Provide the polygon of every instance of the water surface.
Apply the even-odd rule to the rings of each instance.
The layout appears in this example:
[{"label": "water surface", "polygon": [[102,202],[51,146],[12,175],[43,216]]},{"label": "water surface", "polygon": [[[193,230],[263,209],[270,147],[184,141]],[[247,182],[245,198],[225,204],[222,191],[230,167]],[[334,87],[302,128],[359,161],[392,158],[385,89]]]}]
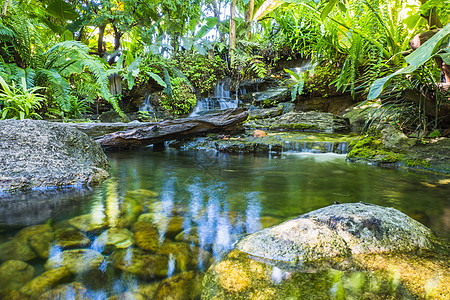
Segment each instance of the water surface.
[{"label": "water surface", "polygon": [[[443,237],[450,237],[450,183],[442,176],[375,167],[345,162],[345,155],[327,154],[292,153],[276,156],[230,155],[213,152],[179,152],[172,150],[154,153],[150,147],[142,150],[108,154],[111,165],[111,177],[94,191],[72,190],[55,193],[50,197],[31,195],[3,202],[0,210],[0,248],[18,237],[17,232],[24,227],[47,223],[53,229],[49,254],[52,265],[44,258],[33,258],[26,262],[34,267],[33,278],[39,275],[47,269],[62,265],[64,249],[78,248],[82,246],[61,247],[54,237],[57,230],[68,229],[79,232],[83,230],[74,226],[73,219],[81,215],[88,215],[99,224],[96,229],[84,229],[89,242],[82,247],[103,253],[104,261],[96,267],[98,274],[76,272],[69,281],[83,284],[81,289],[87,298],[102,299],[127,292],[138,292],[150,298],[158,287],[159,296],[166,291],[159,284],[168,278],[190,271],[205,271],[213,261],[218,260],[243,235],[283,221],[309,211],[339,202],[356,202],[360,201],[396,208],[429,227]],[[131,234],[131,245],[107,246],[101,234],[108,228],[124,229]],[[148,261],[151,257],[165,266],[151,274],[143,274],[129,267],[136,263],[132,257]],[[198,288],[200,279],[192,277],[188,290]],[[0,288],[9,284],[8,279],[0,279]],[[24,283],[13,285],[14,289],[20,289]]]}]

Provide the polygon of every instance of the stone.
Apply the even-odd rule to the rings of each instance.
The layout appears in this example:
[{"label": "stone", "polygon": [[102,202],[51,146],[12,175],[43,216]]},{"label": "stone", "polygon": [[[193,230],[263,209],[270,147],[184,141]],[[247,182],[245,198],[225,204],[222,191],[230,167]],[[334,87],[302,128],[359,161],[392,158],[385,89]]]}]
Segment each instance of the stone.
[{"label": "stone", "polygon": [[142,229],[138,231],[135,231],[134,236],[135,241],[137,246],[143,250],[154,251],[159,248],[159,235],[157,230],[153,228],[145,228],[147,229]]},{"label": "stone", "polygon": [[93,186],[99,183],[108,176],[107,170],[109,166],[106,156],[99,145],[82,132],[68,126],[45,121],[40,121],[27,119],[23,120],[11,120],[0,121],[0,163],[2,167],[0,171],[0,191],[19,191],[67,186]]},{"label": "stone", "polygon": [[130,190],[126,192],[125,197],[126,198],[130,198],[135,199],[142,202],[146,200],[154,199],[155,198],[159,196],[159,194],[158,193],[151,190],[145,189],[138,189],[134,190]]},{"label": "stone", "polygon": [[179,300],[199,299],[201,295],[201,283],[203,276],[200,272],[188,271],[190,272],[184,272],[170,277],[162,281],[155,295],[154,300],[164,300],[166,299]]},{"label": "stone", "polygon": [[34,272],[34,268],[30,265],[22,261],[18,260],[9,260],[0,265],[0,291],[2,290],[13,289],[11,290],[17,289],[24,285],[27,282],[33,278]]},{"label": "stone", "polygon": [[287,268],[278,265],[268,264],[253,259],[245,253],[233,250],[221,261],[215,263],[209,268],[204,277],[202,287],[202,299],[256,299],[260,300],[279,299],[415,299],[413,295],[402,286],[397,277],[378,272],[348,270],[339,270],[335,268],[302,270]]},{"label": "stone", "polygon": [[[176,235],[175,240],[177,241],[181,241],[190,243],[195,245],[198,246],[200,245],[200,241],[197,227],[192,227],[190,228],[185,230]],[[211,240],[202,246],[209,246],[213,243],[212,242]]]},{"label": "stone", "polygon": [[17,300],[26,300],[30,299],[29,297],[23,294],[16,290],[6,290],[4,291],[0,291],[0,299]]},{"label": "stone", "polygon": [[415,138],[408,138],[403,132],[393,125],[389,125],[382,129],[381,132],[382,137],[381,139],[383,144],[386,149],[397,151],[404,151],[409,149],[416,144],[418,140]]},{"label": "stone", "polygon": [[107,298],[107,300],[144,300],[149,299],[138,293],[130,292],[126,292],[124,293]]},{"label": "stone", "polygon": [[35,225],[26,227],[22,229],[16,234],[14,238],[22,242],[27,243],[30,237],[34,236],[39,235],[46,232],[53,232],[53,231],[50,225],[46,224],[42,225]]},{"label": "stone", "polygon": [[256,257],[264,259],[287,262],[295,265],[307,262],[312,262],[334,257],[343,257],[353,254],[362,254],[407,251],[412,251],[420,249],[433,249],[434,234],[428,228],[395,209],[362,203],[345,203],[330,206],[305,214],[276,226],[264,229],[246,237],[237,244],[237,249]]},{"label": "stone", "polygon": [[121,116],[120,114],[113,110],[111,110],[106,112],[105,112],[100,115],[99,118],[102,123],[115,123],[119,122],[123,123],[127,123],[131,121],[129,117],[127,115]]},{"label": "stone", "polygon": [[81,215],[73,218],[69,220],[69,223],[76,228],[84,232],[91,233],[97,233],[101,231],[107,227],[107,223],[105,222],[104,217],[98,218],[93,215],[89,214],[84,214],[86,215]]},{"label": "stone", "polygon": [[249,119],[263,119],[280,116],[283,112],[283,108],[280,104],[279,106],[265,109],[253,109],[249,111]]},{"label": "stone", "polygon": [[176,269],[183,272],[187,271],[191,266],[192,258],[192,254],[189,245],[185,243],[181,242],[175,242],[167,241],[158,249],[157,253],[165,255],[169,257],[174,256]]},{"label": "stone", "polygon": [[71,227],[64,228],[56,229],[55,234],[56,238],[55,239],[55,244],[59,246],[62,249],[67,249],[84,248],[90,245],[91,241],[84,233],[75,228]]},{"label": "stone", "polygon": [[28,261],[33,259],[37,257],[36,253],[30,248],[28,244],[18,239],[13,239],[13,240],[0,244],[0,260],[4,261],[9,260],[15,260]]},{"label": "stone", "polygon": [[142,283],[138,285],[135,292],[145,297],[145,299],[153,299],[160,282],[156,281],[157,282],[146,283]]},{"label": "stone", "polygon": [[45,272],[39,275],[30,281],[26,283],[23,287],[20,288],[19,292],[28,296],[32,298],[36,298],[43,293],[48,290],[49,290],[59,284],[66,282],[70,280],[72,276],[71,272],[65,267],[59,267]]},{"label": "stone", "polygon": [[262,138],[267,136],[267,133],[265,131],[259,130],[254,130],[252,135],[253,135],[254,138]]},{"label": "stone", "polygon": [[63,284],[58,286],[40,295],[39,300],[67,299],[81,300],[84,299],[91,299],[87,289],[82,283],[76,282],[71,282],[73,283]]},{"label": "stone", "polygon": [[244,125],[246,128],[253,129],[285,130],[290,131],[305,131],[314,132],[337,133],[347,133],[351,131],[349,120],[345,118],[328,113],[311,111],[309,112],[290,112],[275,118],[260,120],[248,120]]},{"label": "stone", "polygon": [[118,249],[125,249],[133,246],[135,242],[133,237],[133,233],[127,229],[121,228],[110,228],[102,233],[95,241],[93,247],[96,248],[102,249],[101,253],[102,252],[110,253]]},{"label": "stone", "polygon": [[260,222],[262,227],[265,228],[272,226],[279,223],[280,221],[280,219],[275,217],[269,216],[265,216],[260,218]]},{"label": "stone", "polygon": [[143,221],[154,224],[157,228],[160,233],[164,233],[164,236],[171,238],[175,237],[179,233],[183,230],[184,226],[184,217],[175,215],[176,216],[167,216],[161,213],[146,213],[139,216],[138,221]]},{"label": "stone", "polygon": [[191,247],[192,257],[192,261],[191,263],[192,269],[207,270],[212,263],[213,263],[213,258],[214,260],[212,253],[202,248],[193,246],[195,247]]},{"label": "stone", "polygon": [[39,257],[43,259],[47,259],[49,255],[49,252],[52,246],[55,236],[56,235],[52,232],[44,232],[40,234],[32,236],[28,238],[28,243],[31,248],[37,253]]},{"label": "stone", "polygon": [[104,261],[104,257],[97,251],[90,249],[76,249],[72,250],[66,250],[59,254],[53,256],[48,259],[44,266],[47,270],[61,267],[62,266],[67,268],[71,273],[76,274],[80,274],[85,273],[89,271],[98,270]]},{"label": "stone", "polygon": [[158,254],[154,254],[140,249],[129,248],[116,251],[110,256],[113,262],[113,267],[121,271],[132,274],[144,279],[152,279],[160,277],[166,277],[168,274],[168,264],[169,260],[167,256]]}]

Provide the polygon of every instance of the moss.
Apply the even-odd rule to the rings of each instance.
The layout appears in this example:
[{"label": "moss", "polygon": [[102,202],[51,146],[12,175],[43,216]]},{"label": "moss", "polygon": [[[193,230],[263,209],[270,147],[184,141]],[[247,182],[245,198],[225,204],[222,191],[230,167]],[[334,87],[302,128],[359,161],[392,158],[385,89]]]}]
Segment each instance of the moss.
[{"label": "moss", "polygon": [[404,162],[407,167],[412,167],[410,168],[419,167],[428,168],[430,167],[428,162],[422,159],[413,159],[415,160],[408,159],[404,159]]},{"label": "moss", "polygon": [[278,124],[271,126],[269,126],[269,129],[279,129],[298,130],[302,130],[300,131],[307,130],[319,130],[319,127],[313,124],[294,123],[290,123],[292,124]]},{"label": "moss", "polygon": [[347,156],[347,158],[356,160],[360,159],[364,160],[375,161],[381,163],[395,163],[401,161],[405,155],[386,150],[383,146],[381,141],[378,137],[374,136],[367,136],[361,139],[352,141],[349,145],[350,151]]}]

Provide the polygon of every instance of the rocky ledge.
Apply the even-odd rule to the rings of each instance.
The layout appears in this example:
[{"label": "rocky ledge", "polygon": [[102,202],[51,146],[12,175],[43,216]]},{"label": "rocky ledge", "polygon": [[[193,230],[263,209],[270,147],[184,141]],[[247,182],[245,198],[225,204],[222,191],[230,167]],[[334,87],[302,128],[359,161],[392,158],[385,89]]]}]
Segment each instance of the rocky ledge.
[{"label": "rocky ledge", "polygon": [[446,299],[450,296],[450,276],[448,271],[450,266],[448,243],[439,239],[429,229],[395,209],[360,203],[349,203],[329,206],[300,216],[296,218],[252,234],[242,239],[232,251],[225,256],[223,260],[213,264],[206,273],[203,282],[202,299],[300,299],[304,298],[327,299],[401,299],[427,298]]},{"label": "rocky ledge", "polygon": [[67,186],[91,186],[99,183],[108,176],[107,170],[109,166],[106,156],[99,145],[82,132],[68,126],[44,121],[28,120],[6,120],[0,122],[0,179],[0,192],[22,191]]}]

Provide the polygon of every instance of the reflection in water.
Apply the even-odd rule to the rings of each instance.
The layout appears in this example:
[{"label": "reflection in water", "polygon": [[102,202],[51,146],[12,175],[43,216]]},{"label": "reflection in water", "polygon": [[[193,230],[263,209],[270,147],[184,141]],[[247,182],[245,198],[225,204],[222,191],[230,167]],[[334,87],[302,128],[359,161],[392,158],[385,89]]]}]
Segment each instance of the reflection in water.
[{"label": "reflection in water", "polygon": [[[425,181],[438,182],[442,178],[431,175],[416,174],[347,163],[342,155],[302,154],[292,154],[270,158],[257,156],[229,155],[213,153],[189,153],[136,151],[110,154],[112,176],[92,194],[78,191],[71,195],[62,193],[53,203],[62,203],[36,217],[25,219],[17,213],[7,218],[3,208],[0,212],[0,225],[32,225],[48,221],[53,227],[46,240],[42,237],[41,243],[50,245],[49,255],[54,267],[63,265],[63,250],[52,235],[57,229],[71,229],[64,232],[70,232],[71,248],[88,247],[91,251],[88,261],[96,261],[96,255],[100,255],[101,261],[92,266],[85,265],[86,272],[71,277],[72,282],[78,282],[89,292],[89,296],[95,299],[104,299],[127,292],[137,293],[145,298],[152,298],[155,293],[166,291],[162,287],[178,275],[193,279],[189,271],[203,271],[229,251],[240,237],[306,212],[331,204],[335,201],[346,202],[362,201],[387,206],[392,206],[412,216],[445,236],[449,236],[448,215],[448,186],[434,184],[434,188],[416,183]],[[291,275],[273,266],[270,277],[277,285]],[[91,215],[88,223],[73,222],[73,216],[87,214]],[[30,261],[26,258],[19,258],[35,266],[37,270],[45,263],[46,259]],[[22,235],[8,230],[1,241],[14,236],[13,241]],[[341,283],[337,278],[329,294],[335,296]],[[89,244],[80,240],[81,231],[88,234]],[[38,201],[39,205],[32,209],[43,210],[49,208]],[[4,242],[0,247],[0,258],[6,246]],[[65,297],[74,292],[67,288]],[[36,272],[34,276],[40,276],[41,272]],[[8,201],[11,208],[13,201]]]}]

